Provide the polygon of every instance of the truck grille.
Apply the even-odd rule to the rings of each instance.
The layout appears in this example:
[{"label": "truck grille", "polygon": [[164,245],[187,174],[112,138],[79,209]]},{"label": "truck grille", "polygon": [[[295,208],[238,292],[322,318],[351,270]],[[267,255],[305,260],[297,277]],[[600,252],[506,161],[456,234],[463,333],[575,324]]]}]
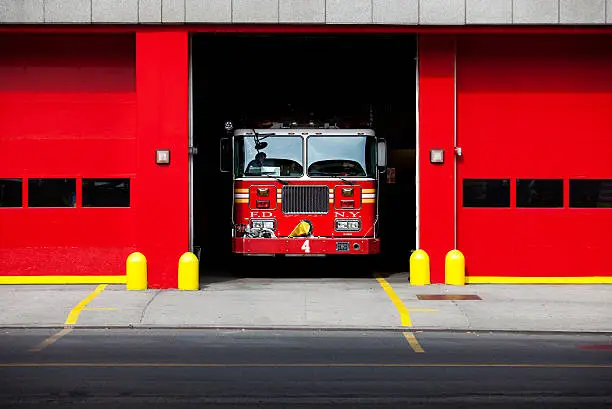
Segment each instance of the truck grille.
[{"label": "truck grille", "polygon": [[282,189],[282,211],[286,214],[324,214],[329,212],[329,188],[326,186],[284,186]]}]

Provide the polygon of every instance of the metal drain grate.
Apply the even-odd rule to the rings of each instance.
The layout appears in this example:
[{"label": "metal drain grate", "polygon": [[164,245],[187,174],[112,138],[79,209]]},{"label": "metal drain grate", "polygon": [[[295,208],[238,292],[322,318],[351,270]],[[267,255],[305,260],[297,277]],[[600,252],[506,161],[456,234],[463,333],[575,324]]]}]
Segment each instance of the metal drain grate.
[{"label": "metal drain grate", "polygon": [[452,301],[475,300],[482,300],[478,295],[470,294],[429,294],[425,295],[417,295],[418,300],[448,300]]}]

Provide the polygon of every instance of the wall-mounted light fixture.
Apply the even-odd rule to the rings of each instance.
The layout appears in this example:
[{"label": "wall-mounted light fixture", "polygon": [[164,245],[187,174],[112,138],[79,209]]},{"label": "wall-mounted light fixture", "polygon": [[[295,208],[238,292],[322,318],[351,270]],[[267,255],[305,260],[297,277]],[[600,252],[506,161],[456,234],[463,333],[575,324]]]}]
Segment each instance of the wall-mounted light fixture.
[{"label": "wall-mounted light fixture", "polygon": [[156,150],[156,164],[170,164],[170,150],[164,149],[162,150]]},{"label": "wall-mounted light fixture", "polygon": [[444,163],[444,150],[442,149],[431,149],[430,152],[430,163],[435,164],[440,164]]}]

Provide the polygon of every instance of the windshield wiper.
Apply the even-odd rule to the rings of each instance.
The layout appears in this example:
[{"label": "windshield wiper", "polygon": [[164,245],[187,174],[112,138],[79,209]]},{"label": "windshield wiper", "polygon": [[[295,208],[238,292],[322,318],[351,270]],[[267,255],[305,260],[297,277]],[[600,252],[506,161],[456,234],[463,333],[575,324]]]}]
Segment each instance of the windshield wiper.
[{"label": "windshield wiper", "polygon": [[261,173],[261,176],[263,176],[275,179],[283,185],[289,185],[289,182],[276,177],[266,173]]},{"label": "windshield wiper", "polygon": [[308,172],[309,176],[326,176],[339,179],[340,180],[345,183],[350,185],[354,185],[355,183],[353,182],[338,176],[332,175],[326,175],[322,173],[321,174],[313,172]]}]

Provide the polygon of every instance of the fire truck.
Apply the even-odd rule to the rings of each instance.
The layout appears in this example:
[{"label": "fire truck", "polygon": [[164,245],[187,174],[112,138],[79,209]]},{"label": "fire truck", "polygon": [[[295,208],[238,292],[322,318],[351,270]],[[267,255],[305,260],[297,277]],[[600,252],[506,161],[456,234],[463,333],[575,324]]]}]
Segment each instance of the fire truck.
[{"label": "fire truck", "polygon": [[[233,188],[232,252],[245,255],[325,255],[352,254],[370,255],[380,253],[380,242],[378,235],[378,204],[379,178],[386,166],[386,144],[384,139],[377,137],[371,128],[343,128],[329,123],[317,124],[311,121],[307,124],[276,122],[264,128],[246,129],[234,129],[231,122],[226,123],[227,138],[222,139],[222,168],[233,173]],[[223,160],[223,156],[231,158],[231,167],[227,164],[230,160]]]}]

